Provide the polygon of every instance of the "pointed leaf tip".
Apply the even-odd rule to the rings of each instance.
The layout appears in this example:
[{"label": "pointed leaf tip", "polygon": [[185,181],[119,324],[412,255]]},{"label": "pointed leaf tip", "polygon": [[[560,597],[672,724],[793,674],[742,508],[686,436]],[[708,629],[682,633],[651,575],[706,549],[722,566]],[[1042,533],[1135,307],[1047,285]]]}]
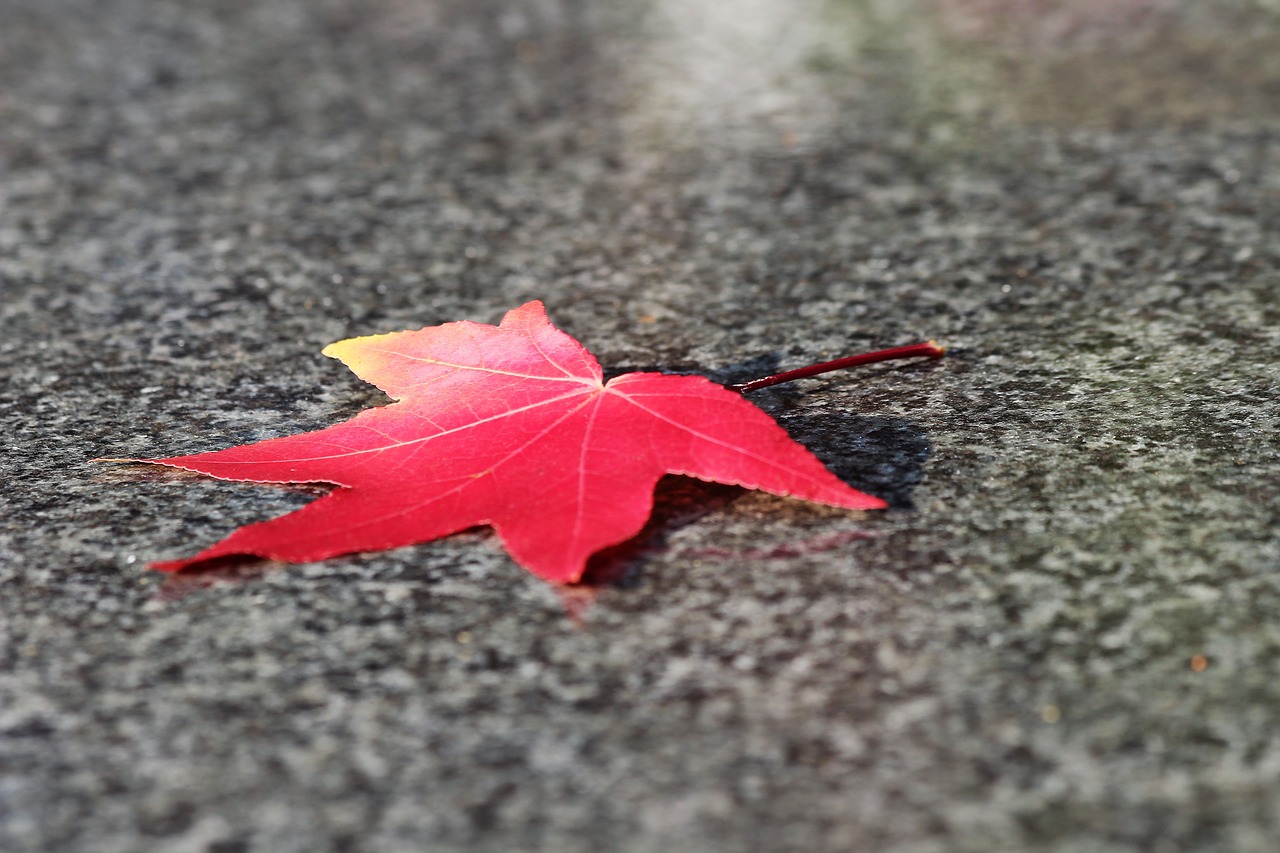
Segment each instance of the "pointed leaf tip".
[{"label": "pointed leaf tip", "polygon": [[500,327],[511,329],[547,325],[552,325],[542,301],[535,299],[506,312],[500,322]]}]

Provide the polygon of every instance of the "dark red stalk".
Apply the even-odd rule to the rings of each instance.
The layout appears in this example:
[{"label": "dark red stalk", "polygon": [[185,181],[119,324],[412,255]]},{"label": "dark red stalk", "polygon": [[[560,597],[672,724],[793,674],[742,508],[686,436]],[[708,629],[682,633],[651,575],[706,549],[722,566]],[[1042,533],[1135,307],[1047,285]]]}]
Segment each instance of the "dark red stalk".
[{"label": "dark red stalk", "polygon": [[855,355],[792,370],[738,384],[728,386],[730,390],[745,393],[767,387],[840,369],[886,361],[918,357],[941,358],[946,350],[935,341],[923,343]]}]

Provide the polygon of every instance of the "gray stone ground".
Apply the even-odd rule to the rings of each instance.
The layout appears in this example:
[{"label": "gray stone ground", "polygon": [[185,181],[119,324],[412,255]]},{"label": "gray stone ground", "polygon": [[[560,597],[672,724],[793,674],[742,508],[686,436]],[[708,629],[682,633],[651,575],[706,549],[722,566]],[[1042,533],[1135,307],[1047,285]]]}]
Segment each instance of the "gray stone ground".
[{"label": "gray stone ground", "polygon": [[[9,851],[1071,851],[1273,851],[1280,848],[1280,403],[1280,10],[1275,2],[739,0],[721,3],[542,0],[6,0],[0,6],[0,399],[4,472],[0,510],[0,848]],[[888,496],[895,509],[863,516],[689,481],[664,483],[656,521],[638,542],[603,561],[594,587],[562,592],[521,572],[483,530],[391,553],[165,579],[143,568],[307,501],[315,490],[250,487],[88,459],[205,450],[329,424],[381,399],[318,350],[337,338],[469,318],[486,321],[535,296],[612,369],[658,368],[740,378],[878,346],[937,336],[954,349],[945,363],[867,369],[767,390],[754,398],[852,484]]]}]

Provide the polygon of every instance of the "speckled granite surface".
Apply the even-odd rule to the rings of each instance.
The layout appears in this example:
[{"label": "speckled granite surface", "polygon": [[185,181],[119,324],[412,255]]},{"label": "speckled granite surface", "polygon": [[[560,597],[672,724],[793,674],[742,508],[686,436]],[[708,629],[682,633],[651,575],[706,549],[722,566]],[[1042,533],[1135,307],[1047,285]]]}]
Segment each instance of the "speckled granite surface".
[{"label": "speckled granite surface", "polygon": [[[1280,9],[1262,0],[1093,2],[757,0],[730,3],[443,0],[5,0],[0,12],[0,840],[4,851],[1071,851],[1275,851],[1280,845],[1280,403]],[[756,399],[852,484],[890,498],[893,511],[862,516],[682,481],[665,484],[656,524],[588,590],[564,594],[520,572],[482,530],[423,546],[308,565],[164,580],[143,568],[308,500],[310,491],[248,487],[87,460],[208,449],[331,423],[380,399],[318,350],[341,337],[500,314],[534,296],[611,369],[661,368],[739,378],[864,349],[938,336],[954,349],[943,364],[865,370],[760,392]]]}]

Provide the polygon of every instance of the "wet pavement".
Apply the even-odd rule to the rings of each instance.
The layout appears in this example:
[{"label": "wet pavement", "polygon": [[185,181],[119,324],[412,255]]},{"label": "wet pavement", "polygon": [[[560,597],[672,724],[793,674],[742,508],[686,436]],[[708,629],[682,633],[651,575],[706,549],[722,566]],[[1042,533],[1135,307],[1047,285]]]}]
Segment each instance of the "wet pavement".
[{"label": "wet pavement", "polygon": [[[0,845],[16,851],[1016,851],[1274,851],[1280,844],[1280,380],[1280,6],[1269,0],[903,0],[739,0],[734,3],[429,0],[8,0],[0,9]],[[500,315],[534,297],[613,372],[655,368],[733,381],[863,350],[938,337],[952,349],[942,363],[874,367],[767,389],[752,397],[851,484],[889,499],[891,511],[859,515],[672,477],[644,535],[600,559],[589,587],[560,590],[523,573],[483,529],[417,547],[296,566],[255,564],[167,579],[144,569],[312,499],[317,489],[254,487],[89,460],[196,452],[330,424],[384,399],[318,351],[341,337]]]}]

